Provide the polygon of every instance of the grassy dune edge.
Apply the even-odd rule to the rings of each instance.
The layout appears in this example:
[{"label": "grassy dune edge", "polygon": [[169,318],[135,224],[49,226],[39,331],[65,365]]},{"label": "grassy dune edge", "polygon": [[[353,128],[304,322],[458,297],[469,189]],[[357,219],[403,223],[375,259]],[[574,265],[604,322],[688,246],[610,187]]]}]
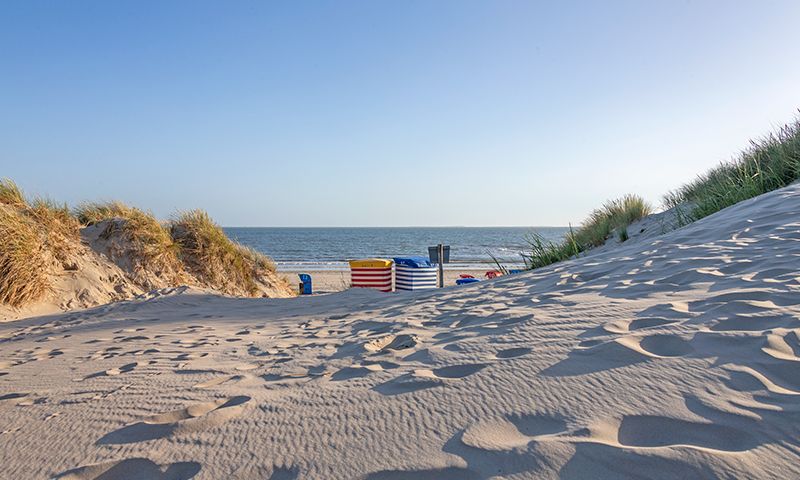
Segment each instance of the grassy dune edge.
[{"label": "grassy dune edge", "polygon": [[[694,180],[664,195],[662,205],[674,217],[670,228],[678,228],[740,202],[786,186],[800,179],[800,116],[794,120],[762,138],[750,141],[750,146],[732,159],[700,175]],[[528,251],[522,255],[527,269],[535,269],[576,257],[586,251],[603,245],[614,235],[620,243],[629,239],[628,226],[654,212],[652,207],[639,196],[630,194],[608,202],[602,207],[592,212],[580,227],[570,232],[563,241],[556,243],[547,241],[538,234],[531,234],[528,239]]]},{"label": "grassy dune edge", "polygon": [[[227,295],[256,297],[265,296],[290,296],[293,290],[276,274],[274,264],[268,257],[230,240],[207,213],[200,210],[177,214],[172,220],[161,222],[150,213],[118,202],[90,202],[81,204],[72,210],[49,199],[27,200],[23,192],[11,179],[0,180],[0,305],[15,308],[25,307],[40,301],[69,275],[86,268],[87,256],[93,257],[89,263],[110,262],[118,269],[99,277],[120,277],[115,271],[127,277],[109,288],[116,291],[135,292],[181,285],[192,285],[212,289]],[[82,305],[92,305],[92,300],[83,300]],[[126,281],[135,287],[119,286]]]}]

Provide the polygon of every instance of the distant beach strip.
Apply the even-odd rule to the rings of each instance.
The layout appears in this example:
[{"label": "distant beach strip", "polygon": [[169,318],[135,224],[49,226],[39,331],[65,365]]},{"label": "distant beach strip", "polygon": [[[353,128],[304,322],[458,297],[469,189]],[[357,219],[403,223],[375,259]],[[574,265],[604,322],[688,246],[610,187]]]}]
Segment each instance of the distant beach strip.
[{"label": "distant beach strip", "polygon": [[348,271],[347,260],[361,258],[391,258],[401,255],[427,256],[427,247],[441,243],[451,245],[451,263],[446,265],[447,270],[489,269],[494,266],[493,256],[510,268],[521,268],[523,264],[520,253],[526,250],[526,237],[535,231],[551,242],[559,242],[570,229],[566,227],[392,227],[358,228],[228,227],[224,229],[229,236],[240,243],[261,252],[268,252],[275,262],[279,271],[290,272],[307,271]]}]

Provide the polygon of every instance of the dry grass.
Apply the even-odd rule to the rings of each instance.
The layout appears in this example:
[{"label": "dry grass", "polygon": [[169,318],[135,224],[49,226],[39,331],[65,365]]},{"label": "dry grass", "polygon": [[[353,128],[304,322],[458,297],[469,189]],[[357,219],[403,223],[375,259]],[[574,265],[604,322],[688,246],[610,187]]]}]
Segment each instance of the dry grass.
[{"label": "dry grass", "polygon": [[201,281],[224,293],[236,295],[244,293],[248,295],[257,295],[259,291],[256,281],[266,272],[275,272],[275,267],[271,260],[265,256],[230,240],[219,226],[203,210],[194,210],[178,214],[172,222],[170,230],[173,238],[180,246],[180,257],[189,272],[193,274]]},{"label": "dry grass", "polygon": [[130,275],[133,281],[146,288],[158,288],[186,283],[203,285],[231,295],[262,295],[264,286],[281,288],[280,282],[275,283],[275,266],[270,258],[230,240],[221,229],[205,212],[197,210],[181,214],[168,224],[161,223],[152,214],[120,202],[83,203],[72,211],[66,206],[45,198],[38,198],[28,202],[20,189],[12,180],[0,180],[0,303],[18,307],[37,300],[47,291],[49,275],[58,273],[55,259],[66,268],[77,264],[72,254],[79,249],[81,240],[80,228],[104,222],[94,234],[113,261]]},{"label": "dry grass", "polygon": [[232,241],[236,247],[240,250],[245,259],[252,263],[255,269],[256,273],[261,274],[265,272],[276,273],[277,269],[273,260],[269,257],[251,248]]},{"label": "dry grass", "polygon": [[38,299],[48,290],[48,268],[53,258],[61,262],[65,262],[77,243],[79,236],[78,224],[65,205],[61,206],[49,200],[40,198],[29,203],[21,189],[11,180],[4,179],[0,181],[0,302],[17,308]]},{"label": "dry grass", "polygon": [[18,210],[5,204],[0,206],[0,303],[9,305],[13,307],[20,307],[38,299],[45,293],[48,287],[48,281],[46,273],[47,259],[47,250],[37,225],[29,218]]},{"label": "dry grass", "polygon": [[18,207],[23,207],[27,205],[23,194],[20,188],[11,180],[6,178],[4,179],[0,179],[0,204]]},{"label": "dry grass", "polygon": [[128,206],[120,202],[105,202],[101,203],[84,203],[75,209],[75,215],[82,224],[92,225],[111,219],[102,235],[107,238],[121,231],[124,242],[124,254],[128,255],[135,271],[148,270],[160,275],[164,273],[173,278],[180,279],[181,266],[177,256],[178,247],[172,239],[166,226],[161,223],[150,213],[137,208]]},{"label": "dry grass", "polygon": [[80,238],[78,221],[70,212],[66,204],[60,205],[50,199],[36,198],[25,211],[36,223],[39,227],[40,233],[44,236],[47,247],[59,261],[65,262],[70,254],[74,252]]},{"label": "dry grass", "polygon": [[126,219],[135,209],[117,201],[110,201],[108,202],[86,202],[79,205],[74,211],[75,215],[80,223],[87,226],[93,225],[102,221],[115,218]]}]

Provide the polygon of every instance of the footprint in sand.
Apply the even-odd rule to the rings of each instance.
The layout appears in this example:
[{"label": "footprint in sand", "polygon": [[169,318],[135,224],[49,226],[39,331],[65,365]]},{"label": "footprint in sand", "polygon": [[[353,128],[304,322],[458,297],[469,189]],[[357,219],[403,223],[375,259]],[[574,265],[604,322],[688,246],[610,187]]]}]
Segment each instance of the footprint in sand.
[{"label": "footprint in sand", "polygon": [[645,318],[641,318],[637,319],[631,321],[628,326],[628,330],[633,331],[641,329],[649,328],[668,325],[673,324],[678,322],[678,320],[659,317],[649,317]]},{"label": "footprint in sand", "polygon": [[478,372],[479,371],[488,366],[488,364],[465,364],[461,365],[456,365],[438,368],[432,370],[434,376],[438,378],[455,379],[463,378]]},{"label": "footprint in sand", "polygon": [[694,351],[691,345],[687,341],[680,337],[675,335],[652,335],[650,336],[642,337],[638,344],[641,349],[646,353],[660,357],[675,357],[688,355]]},{"label": "footprint in sand", "polygon": [[558,370],[565,370],[568,364],[570,372],[562,373],[587,373],[603,369],[615,368],[640,362],[655,358],[664,358],[682,356],[692,353],[694,350],[689,342],[676,335],[657,334],[648,336],[637,336],[633,335],[625,336],[606,342],[599,340],[590,340],[582,342],[569,358],[561,363]]},{"label": "footprint in sand", "polygon": [[795,330],[784,334],[775,333],[768,334],[764,345],[761,350],[775,359],[796,362],[800,361],[800,337]]},{"label": "footprint in sand", "polygon": [[20,401],[15,404],[19,407],[23,407],[42,404],[47,402],[47,397],[28,397],[30,396],[24,398]]},{"label": "footprint in sand", "polygon": [[388,335],[372,341],[364,345],[365,350],[372,352],[381,352],[389,350],[402,350],[415,347],[418,343],[418,339],[416,336],[407,334],[402,334],[398,335]]},{"label": "footprint in sand", "polygon": [[482,477],[477,473],[469,469],[456,467],[445,467],[447,468],[419,470],[385,470],[369,474],[365,480],[476,480]]},{"label": "footprint in sand", "polygon": [[426,369],[420,369],[413,372],[402,375],[377,386],[373,387],[373,391],[389,396],[413,392],[434,387],[446,385],[445,380],[449,380],[462,379],[479,371],[488,366],[488,364],[463,364],[437,368],[432,370]]},{"label": "footprint in sand", "polygon": [[299,469],[293,466],[291,467],[274,467],[273,471],[268,480],[294,480],[298,478],[299,474]]},{"label": "footprint in sand", "polygon": [[206,389],[210,388],[229,382],[238,382],[246,378],[242,375],[226,375],[224,376],[220,376],[204,382],[199,383],[193,386],[193,388],[202,389]]},{"label": "footprint in sand", "polygon": [[133,335],[135,336],[130,336],[122,338],[118,341],[124,342],[137,341],[142,341],[149,340],[149,337],[141,335]]},{"label": "footprint in sand", "polygon": [[122,460],[84,466],[59,474],[55,478],[61,480],[101,480],[105,479],[170,480],[188,480],[196,476],[201,471],[201,465],[196,462],[180,462],[164,465],[159,465],[147,458],[133,458]]},{"label": "footprint in sand", "polygon": [[335,382],[340,381],[349,380],[357,378],[361,378],[365,377],[374,371],[375,371],[375,365],[373,365],[372,368],[366,367],[345,367],[337,371],[331,375],[331,380]]},{"label": "footprint in sand", "polygon": [[52,359],[59,356],[64,354],[63,350],[57,349],[51,349],[53,350],[38,352],[34,354],[34,359],[37,360]]},{"label": "footprint in sand", "polygon": [[668,447],[681,446],[729,452],[737,452],[749,450],[758,445],[758,441],[747,432],[728,426],[711,423],[702,423],[658,416],[624,416],[617,432],[618,441],[622,446],[637,447]]},{"label": "footprint in sand", "polygon": [[795,328],[800,326],[800,323],[794,315],[787,313],[776,312],[756,315],[746,314],[733,315],[728,318],[720,320],[711,326],[711,331],[724,332],[736,332],[740,331],[749,332],[757,332],[770,330],[780,328]]},{"label": "footprint in sand", "polygon": [[256,364],[243,363],[235,366],[236,371],[247,371],[252,370],[258,368],[258,365]]},{"label": "footprint in sand", "polygon": [[250,401],[250,396],[237,396],[230,398],[195,404],[187,407],[169,412],[148,417],[143,420],[107,434],[98,441],[97,445],[110,444],[125,444],[134,443],[205,430],[218,426],[231,419],[241,414],[246,403]]},{"label": "footprint in sand", "polygon": [[763,372],[747,366],[731,364],[724,367],[729,373],[729,378],[725,381],[729,387],[735,390],[748,392],[764,390],[781,395],[788,395],[795,396],[800,395],[800,388],[791,382],[783,378],[773,377],[773,373],[766,370]]},{"label": "footprint in sand", "polygon": [[532,441],[564,432],[567,426],[564,418],[535,413],[509,415],[504,418],[484,420],[478,422],[465,429],[461,437],[461,442],[468,446],[485,450],[500,451],[524,447]]},{"label": "footprint in sand", "polygon": [[129,363],[117,368],[113,368],[105,371],[105,375],[112,376],[121,375],[119,374],[130,372],[139,365],[139,362],[132,362],[134,363]]},{"label": "footprint in sand", "polygon": [[478,422],[465,430],[461,438],[462,443],[470,447],[480,449],[494,451],[512,450],[512,449],[524,447],[531,441],[531,438],[521,433],[515,425],[506,419],[496,419],[494,420],[487,420]]},{"label": "footprint in sand", "polygon": [[208,352],[198,353],[200,352],[189,352],[185,353],[182,353],[168,359],[174,361],[184,361],[193,360],[201,358],[208,356]]},{"label": "footprint in sand", "polygon": [[262,379],[267,382],[279,384],[283,386],[287,386],[298,383],[306,382],[312,380],[315,376],[311,374],[308,368],[304,367],[296,367],[277,373],[272,373],[261,375]]},{"label": "footprint in sand", "polygon": [[18,392],[20,393],[10,393],[0,396],[0,405],[6,404],[17,405],[21,405],[19,404],[25,400],[29,395],[29,393],[24,393]]},{"label": "footprint in sand", "polygon": [[132,371],[141,364],[138,362],[133,362],[114,368],[88,375],[83,380],[106,376],[117,376]]},{"label": "footprint in sand", "polygon": [[372,388],[375,391],[385,396],[391,396],[410,393],[435,387],[443,386],[445,383],[441,380],[427,376],[420,376],[411,373],[402,375]]},{"label": "footprint in sand", "polygon": [[517,348],[512,348],[499,351],[494,355],[498,359],[507,359],[519,357],[528,354],[533,350],[531,348],[523,347],[519,347]]}]

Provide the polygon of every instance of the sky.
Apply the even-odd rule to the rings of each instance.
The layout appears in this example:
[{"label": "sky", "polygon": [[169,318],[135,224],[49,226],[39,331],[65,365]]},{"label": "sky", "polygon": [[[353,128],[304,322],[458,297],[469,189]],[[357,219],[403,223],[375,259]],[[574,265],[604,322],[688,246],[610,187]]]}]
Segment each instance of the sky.
[{"label": "sky", "polygon": [[798,116],[800,97],[800,43],[796,42],[800,13],[799,1],[446,1],[304,1],[300,2],[56,1],[0,1],[0,177],[11,177],[30,195],[46,196],[74,205],[87,200],[121,200],[166,218],[178,211],[202,207],[224,226],[513,226],[576,224],[606,200],[635,192],[657,205],[662,195],[746,147],[749,139],[761,136]]}]

